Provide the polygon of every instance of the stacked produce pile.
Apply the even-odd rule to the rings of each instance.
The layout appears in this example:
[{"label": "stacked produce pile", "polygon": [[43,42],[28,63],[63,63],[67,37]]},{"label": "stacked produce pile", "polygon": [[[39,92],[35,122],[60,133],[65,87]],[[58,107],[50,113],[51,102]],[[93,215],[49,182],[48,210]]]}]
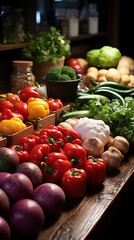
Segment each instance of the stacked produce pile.
[{"label": "stacked produce pile", "polygon": [[90,117],[103,120],[107,124],[109,125],[113,136],[120,135],[124,136],[133,146],[134,140],[133,134],[134,128],[133,129],[134,99],[133,100],[134,93],[134,77],[133,73],[134,69],[134,60],[131,58],[126,56],[122,56],[120,51],[116,48],[109,46],[105,46],[99,49],[95,49],[88,51],[86,55],[86,59],[80,60],[78,58],[77,62],[69,60],[68,65],[71,62],[72,67],[79,62],[81,69],[79,69],[83,76],[83,80],[78,90],[78,97],[72,106],[71,113],[62,115],[61,120],[64,120],[69,117]]},{"label": "stacked produce pile", "polygon": [[133,73],[134,67],[134,60],[129,57],[125,56],[122,56],[116,68],[103,68],[99,69],[95,67],[88,67],[85,77],[84,76],[86,86],[90,87],[92,86],[90,80],[91,79],[98,82],[104,82],[111,81],[121,83],[128,86],[133,87],[134,87],[134,77]]}]

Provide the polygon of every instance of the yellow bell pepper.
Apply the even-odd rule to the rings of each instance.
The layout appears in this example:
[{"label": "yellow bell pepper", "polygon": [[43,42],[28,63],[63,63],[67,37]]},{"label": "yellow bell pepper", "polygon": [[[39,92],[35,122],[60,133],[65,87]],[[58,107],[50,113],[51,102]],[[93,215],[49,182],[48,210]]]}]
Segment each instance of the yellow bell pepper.
[{"label": "yellow bell pepper", "polygon": [[10,118],[12,119],[5,119],[0,122],[0,133],[4,135],[10,135],[20,131],[26,128],[27,127],[20,118],[14,117]]},{"label": "yellow bell pepper", "polygon": [[29,100],[27,104],[28,104],[28,120],[30,120],[31,121],[36,119],[37,118],[43,118],[49,115],[50,113],[49,105],[46,101],[46,100],[40,98],[37,98]]}]

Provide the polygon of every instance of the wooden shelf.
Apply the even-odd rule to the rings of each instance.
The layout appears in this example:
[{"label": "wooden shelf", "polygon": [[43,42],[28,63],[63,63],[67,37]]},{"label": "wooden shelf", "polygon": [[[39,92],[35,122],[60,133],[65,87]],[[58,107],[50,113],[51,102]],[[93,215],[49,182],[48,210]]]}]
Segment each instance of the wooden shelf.
[{"label": "wooden shelf", "polygon": [[107,33],[105,32],[99,32],[101,33],[93,34],[80,34],[79,36],[75,37],[68,37],[68,38],[71,42],[75,42],[76,41],[89,39],[102,37],[107,35]]},{"label": "wooden shelf", "polygon": [[19,49],[23,48],[29,45],[29,43],[16,43],[18,44],[15,43],[13,44],[0,44],[0,51],[5,51]]}]

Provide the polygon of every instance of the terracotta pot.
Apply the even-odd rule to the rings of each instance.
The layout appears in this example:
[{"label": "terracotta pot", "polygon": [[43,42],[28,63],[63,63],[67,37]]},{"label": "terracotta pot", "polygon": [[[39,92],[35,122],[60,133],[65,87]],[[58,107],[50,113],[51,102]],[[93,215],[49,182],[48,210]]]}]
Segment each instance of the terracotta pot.
[{"label": "terracotta pot", "polygon": [[39,83],[44,83],[44,81],[42,80],[45,76],[49,70],[51,68],[55,66],[63,67],[64,65],[65,59],[64,55],[63,57],[58,59],[56,63],[50,62],[42,62],[38,64],[36,63],[33,64],[33,73],[35,77],[35,81]]}]

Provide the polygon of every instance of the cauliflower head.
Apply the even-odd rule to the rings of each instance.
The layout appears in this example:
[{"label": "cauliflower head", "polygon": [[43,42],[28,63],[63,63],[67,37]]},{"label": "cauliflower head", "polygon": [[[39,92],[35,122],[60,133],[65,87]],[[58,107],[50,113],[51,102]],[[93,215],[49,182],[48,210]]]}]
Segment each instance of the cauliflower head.
[{"label": "cauliflower head", "polygon": [[110,135],[110,127],[102,120],[98,120],[86,117],[82,118],[80,118],[74,128],[74,130],[80,134],[81,138],[83,141],[88,138],[95,137],[99,137],[97,138],[101,139],[105,146],[108,143]]}]

